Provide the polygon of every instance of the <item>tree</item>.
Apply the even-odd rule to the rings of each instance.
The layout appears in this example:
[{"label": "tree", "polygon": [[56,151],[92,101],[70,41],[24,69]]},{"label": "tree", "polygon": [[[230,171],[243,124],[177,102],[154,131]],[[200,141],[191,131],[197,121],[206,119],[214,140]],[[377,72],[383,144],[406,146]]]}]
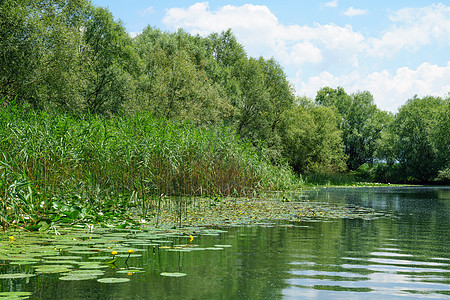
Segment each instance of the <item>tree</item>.
[{"label": "tree", "polygon": [[224,31],[220,34],[214,33],[208,36],[205,42],[207,51],[211,54],[214,59],[223,67],[230,67],[235,65],[243,59],[246,58],[246,54],[242,45],[238,43],[236,38],[230,29],[226,30],[228,31]]},{"label": "tree", "polygon": [[87,1],[81,0],[67,2],[60,0],[39,1],[25,0],[8,0],[0,2],[0,22],[1,26],[0,37],[0,94],[9,102],[15,97],[20,104],[29,103],[38,108],[50,108],[54,107],[65,110],[72,109],[80,103],[84,86],[83,75],[81,71],[82,59],[80,51],[83,43],[82,38],[83,34],[82,30],[88,6]]},{"label": "tree", "polygon": [[156,116],[169,119],[191,120],[198,124],[210,124],[220,122],[231,108],[225,98],[224,92],[220,85],[216,84],[208,77],[208,57],[204,45],[198,37],[193,37],[180,30],[173,34],[166,33],[147,27],[135,40],[135,47],[143,64],[142,71],[138,83],[138,102],[134,104],[138,108],[150,111]]},{"label": "tree", "polygon": [[337,173],[345,170],[345,160],[344,147],[342,139],[342,131],[338,128],[339,116],[331,107],[318,106],[308,100],[303,98],[298,105],[293,106],[291,110],[287,111],[284,116],[280,129],[281,140],[283,147],[283,154],[288,160],[296,172],[304,174],[313,173],[320,173],[324,174]]},{"label": "tree", "polygon": [[437,176],[438,172],[448,166],[449,158],[449,144],[448,131],[444,131],[449,127],[447,112],[448,113],[449,99],[428,96],[423,98],[419,98],[415,97],[407,101],[399,110],[392,127],[393,133],[397,135],[396,154],[403,173],[404,179],[409,180],[428,181]]},{"label": "tree", "polygon": [[116,113],[120,110],[122,105],[127,99],[130,87],[127,83],[131,81],[131,74],[137,73],[137,59],[132,47],[132,41],[121,22],[114,20],[112,14],[107,10],[103,8],[91,8],[89,16],[86,26],[84,35],[86,46],[84,50],[86,61],[88,65],[88,72],[87,74],[89,83],[86,93],[86,108],[90,111],[96,113],[111,112]]},{"label": "tree", "polygon": [[372,95],[367,91],[355,93],[351,95],[347,95],[342,87],[335,89],[325,87],[318,92],[316,98],[317,103],[327,106],[334,106],[337,110],[341,117],[340,127],[343,132],[343,139],[345,147],[345,152],[348,157],[347,164],[350,169],[354,170],[366,163],[372,164],[375,158],[376,142],[380,136],[381,132],[385,126],[383,123],[384,118],[382,112],[378,109],[374,103]]}]

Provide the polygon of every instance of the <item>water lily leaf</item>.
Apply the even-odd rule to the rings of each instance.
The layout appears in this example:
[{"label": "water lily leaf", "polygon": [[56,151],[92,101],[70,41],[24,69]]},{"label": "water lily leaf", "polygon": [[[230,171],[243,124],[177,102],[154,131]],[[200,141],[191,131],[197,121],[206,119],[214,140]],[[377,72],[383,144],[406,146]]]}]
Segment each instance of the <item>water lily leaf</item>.
[{"label": "water lily leaf", "polygon": [[229,248],[233,246],[231,245],[214,245],[214,247],[223,248]]},{"label": "water lily leaf", "polygon": [[36,274],[18,273],[13,273],[9,274],[0,274],[0,279],[12,279],[27,278],[35,276]]},{"label": "water lily leaf", "polygon": [[78,256],[47,256],[43,257],[44,259],[61,260],[73,260],[82,259],[82,257]]},{"label": "water lily leaf", "polygon": [[107,265],[93,262],[82,262],[84,263],[80,264],[80,269],[97,269],[108,268],[108,266]]},{"label": "water lily leaf", "polygon": [[74,266],[66,265],[43,265],[41,266],[36,266],[39,267],[35,269],[36,273],[42,273],[46,274],[57,273],[62,273],[69,272],[73,267]]},{"label": "water lily leaf", "polygon": [[102,264],[113,264],[119,259],[117,256],[117,258],[102,262],[104,263]]},{"label": "water lily leaf", "polygon": [[32,260],[26,261],[28,260],[19,260],[15,261],[11,261],[10,264],[13,265],[26,265],[35,264],[39,261]]},{"label": "water lily leaf", "polygon": [[115,273],[123,273],[127,274],[132,273],[141,273],[145,272],[145,271],[137,269],[127,269],[123,270],[120,270]]},{"label": "water lily leaf", "polygon": [[92,251],[88,250],[70,250],[66,252],[73,254],[88,255],[95,254],[99,251],[95,250]]},{"label": "water lily leaf", "polygon": [[96,260],[111,260],[114,258],[111,256],[92,256],[94,257],[90,257],[87,259]]},{"label": "water lily leaf", "polygon": [[121,257],[123,258],[126,257],[124,258],[129,257],[131,258],[136,257],[140,257],[143,255],[139,254],[118,254],[120,255],[116,255],[116,257]]},{"label": "water lily leaf", "polygon": [[85,275],[100,276],[104,274],[104,271],[95,269],[81,269],[79,270],[73,270],[66,274],[67,275]]},{"label": "water lily leaf", "polygon": [[172,277],[182,277],[187,275],[186,273],[174,272],[164,272],[160,273],[161,276]]},{"label": "water lily leaf", "polygon": [[32,294],[32,292],[0,292],[0,297],[6,297],[15,296],[19,297],[24,296],[31,296]]},{"label": "water lily leaf", "polygon": [[166,251],[175,252],[190,252],[193,250],[188,248],[187,248],[184,248],[180,249],[169,249]]},{"label": "water lily leaf", "polygon": [[78,264],[82,263],[80,261],[68,260],[60,261],[62,260],[44,260],[43,263],[46,264],[61,264],[62,262],[66,264]]},{"label": "water lily leaf", "polygon": [[130,279],[126,278],[100,278],[102,279],[98,279],[97,281],[103,283],[122,283],[130,281]]},{"label": "water lily leaf", "polygon": [[94,275],[84,274],[80,274],[78,275],[72,275],[62,276],[58,278],[61,280],[71,280],[75,281],[84,280],[90,280],[95,279],[99,276]]},{"label": "water lily leaf", "polygon": [[30,292],[1,292],[0,295],[0,299],[8,299],[12,300],[25,299],[29,299],[29,295],[30,296],[33,294]]},{"label": "water lily leaf", "polygon": [[153,240],[152,243],[158,244],[169,243],[173,243],[173,241],[169,240]]}]

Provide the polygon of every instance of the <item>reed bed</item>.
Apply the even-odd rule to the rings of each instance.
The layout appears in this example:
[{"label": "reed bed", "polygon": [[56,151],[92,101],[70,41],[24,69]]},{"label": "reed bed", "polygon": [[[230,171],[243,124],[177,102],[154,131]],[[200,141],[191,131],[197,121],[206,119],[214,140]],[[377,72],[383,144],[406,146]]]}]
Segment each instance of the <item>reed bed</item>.
[{"label": "reed bed", "polygon": [[274,190],[291,188],[297,182],[288,166],[274,166],[262,154],[257,152],[246,142],[239,139],[230,128],[222,126],[206,129],[188,122],[180,123],[155,118],[149,115],[140,115],[106,118],[93,115],[77,118],[67,115],[28,111],[12,106],[0,108],[0,195],[2,202],[2,219],[7,221],[8,210],[27,210],[35,215],[50,212],[58,201],[75,198],[94,207],[104,205],[108,199],[137,199],[144,201],[162,196],[209,196],[213,195],[234,196],[248,196],[263,190]]}]

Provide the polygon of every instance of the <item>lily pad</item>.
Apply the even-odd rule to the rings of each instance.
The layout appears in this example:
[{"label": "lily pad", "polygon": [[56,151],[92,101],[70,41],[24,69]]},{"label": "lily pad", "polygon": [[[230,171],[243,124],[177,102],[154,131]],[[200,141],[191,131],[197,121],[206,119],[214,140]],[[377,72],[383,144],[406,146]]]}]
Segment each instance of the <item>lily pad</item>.
[{"label": "lily pad", "polygon": [[73,260],[82,259],[82,257],[78,256],[46,256],[42,258],[46,259],[61,260]]},{"label": "lily pad", "polygon": [[84,263],[80,264],[80,269],[97,269],[108,268],[108,266],[107,265],[93,262],[82,262]]},{"label": "lily pad", "polygon": [[32,294],[32,292],[0,292],[0,299],[28,299]]},{"label": "lily pad", "polygon": [[43,265],[41,266],[36,266],[39,267],[35,269],[36,273],[43,273],[47,274],[56,273],[63,273],[68,272],[74,267],[70,265]]},{"label": "lily pad", "polygon": [[79,274],[77,275],[72,275],[62,276],[58,279],[63,280],[72,281],[89,280],[95,279],[99,276],[94,275],[84,274]]},{"label": "lily pad", "polygon": [[30,261],[24,260],[20,260],[16,261],[11,261],[10,264],[13,265],[28,265],[35,264],[39,261],[31,260]]},{"label": "lily pad", "polygon": [[172,277],[183,277],[187,275],[186,273],[174,272],[164,272],[160,273],[161,276]]},{"label": "lily pad", "polygon": [[13,273],[9,274],[0,274],[0,279],[15,279],[26,278],[33,277],[37,274],[18,273]]},{"label": "lily pad", "polygon": [[130,281],[130,279],[126,278],[100,278],[102,279],[97,279],[98,282],[105,283],[122,283]]},{"label": "lily pad", "polygon": [[133,258],[134,257],[140,257],[143,255],[141,254],[118,254],[120,255],[116,255],[116,257],[126,258],[127,257]]},{"label": "lily pad", "polygon": [[96,269],[82,269],[78,270],[75,270],[71,271],[67,274],[66,274],[67,276],[72,275],[85,275],[100,276],[104,274],[104,271]]},{"label": "lily pad", "polygon": [[141,273],[145,272],[145,271],[137,269],[127,269],[123,270],[120,270],[115,273],[123,273],[125,274],[134,273],[132,274],[137,273]]},{"label": "lily pad", "polygon": [[60,263],[69,264],[78,264],[82,263],[80,261],[68,260],[61,261],[59,260],[44,260],[43,263],[46,264],[62,264]]},{"label": "lily pad", "polygon": [[100,261],[107,260],[111,260],[114,258],[111,256],[92,256],[94,257],[90,257],[87,259],[96,260],[102,260]]},{"label": "lily pad", "polygon": [[169,249],[166,251],[173,252],[190,252],[193,250],[189,248],[183,248],[181,249]]}]

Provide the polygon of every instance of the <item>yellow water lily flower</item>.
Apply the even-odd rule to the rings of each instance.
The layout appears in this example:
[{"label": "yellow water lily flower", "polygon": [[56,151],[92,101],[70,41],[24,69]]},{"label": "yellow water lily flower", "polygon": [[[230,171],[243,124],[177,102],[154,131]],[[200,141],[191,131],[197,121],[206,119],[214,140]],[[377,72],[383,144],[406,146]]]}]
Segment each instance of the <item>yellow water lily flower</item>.
[{"label": "yellow water lily flower", "polygon": [[194,238],[191,234],[190,237],[190,242],[192,242]]},{"label": "yellow water lily flower", "polygon": [[134,252],[131,248],[130,250],[129,248],[128,253],[130,253],[130,254]]},{"label": "yellow water lily flower", "polygon": [[12,242],[14,241],[14,236],[9,236],[9,241]]},{"label": "yellow water lily flower", "polygon": [[117,255],[117,252],[115,251],[113,251],[111,252],[113,256]]}]

